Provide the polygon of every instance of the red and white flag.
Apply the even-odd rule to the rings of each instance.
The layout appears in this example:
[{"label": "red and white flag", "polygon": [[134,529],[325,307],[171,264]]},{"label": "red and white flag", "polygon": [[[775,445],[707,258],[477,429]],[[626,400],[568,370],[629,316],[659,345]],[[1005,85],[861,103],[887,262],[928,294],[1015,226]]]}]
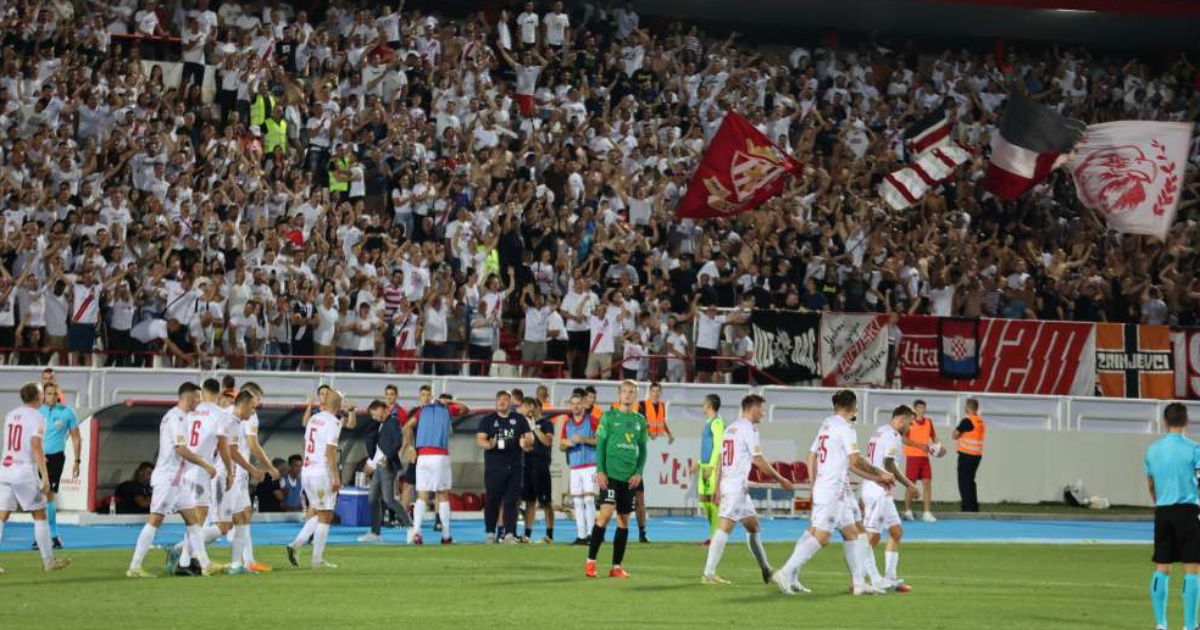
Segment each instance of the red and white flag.
[{"label": "red and white flag", "polygon": [[1014,96],[1007,104],[998,128],[992,135],[990,159],[984,182],[985,189],[1002,199],[1011,200],[1021,196],[1050,174],[1059,163],[1060,156],[1068,154],[1083,132],[1084,124],[1065,118],[1049,107]]},{"label": "red and white flag", "polygon": [[1077,146],[1069,165],[1080,202],[1104,216],[1110,229],[1124,233],[1153,235],[1163,240],[1175,217],[1182,191],[1193,125],[1189,123],[1140,121],[1119,121],[1088,126],[1083,139]]},{"label": "red and white flag", "polygon": [[739,113],[728,111],[688,185],[686,193],[676,209],[676,216],[680,218],[718,218],[751,211],[782,191],[786,175],[799,173],[803,165],[791,158]]}]

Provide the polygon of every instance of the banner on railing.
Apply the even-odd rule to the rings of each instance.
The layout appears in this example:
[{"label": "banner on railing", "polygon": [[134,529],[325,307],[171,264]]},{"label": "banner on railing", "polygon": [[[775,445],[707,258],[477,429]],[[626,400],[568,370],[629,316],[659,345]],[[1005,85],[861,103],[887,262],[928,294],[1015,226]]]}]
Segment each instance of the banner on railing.
[{"label": "banner on railing", "polygon": [[824,314],[820,323],[820,360],[823,386],[841,386],[860,385],[883,386],[886,382],[888,350],[888,315],[864,315]]},{"label": "banner on railing", "polygon": [[939,374],[938,317],[914,316],[899,317],[898,370],[903,387],[966,391],[1067,395],[1093,395],[1095,388],[1095,346],[1093,325],[1088,323],[1027,320],[983,319],[980,324],[979,377],[971,380],[948,380]]},{"label": "banner on railing", "polygon": [[973,379],[979,377],[980,369],[979,343],[980,337],[980,323],[978,319],[943,317],[938,320],[939,350],[939,372],[942,377],[955,380]]},{"label": "banner on railing", "polygon": [[1169,327],[1163,326],[1111,323],[1099,323],[1095,325],[1096,331],[1096,351],[1097,395],[1112,397],[1171,399],[1174,393],[1174,378]]},{"label": "banner on railing", "polygon": [[1174,397],[1178,399],[1200,399],[1200,328],[1175,328],[1171,333],[1174,374]]},{"label": "banner on railing", "polygon": [[754,365],[786,383],[816,380],[822,376],[818,366],[817,335],[821,319],[819,314],[769,310],[754,310],[750,317],[751,337],[754,342]]}]

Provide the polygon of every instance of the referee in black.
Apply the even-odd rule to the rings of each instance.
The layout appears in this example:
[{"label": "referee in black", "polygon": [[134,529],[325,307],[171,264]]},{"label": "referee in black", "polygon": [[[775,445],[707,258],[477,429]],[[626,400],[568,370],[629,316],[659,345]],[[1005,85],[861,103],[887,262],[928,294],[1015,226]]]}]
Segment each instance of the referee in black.
[{"label": "referee in black", "polygon": [[477,445],[484,450],[485,478],[485,490],[486,494],[484,510],[485,529],[488,543],[496,542],[496,527],[501,504],[504,510],[504,542],[516,543],[515,533],[517,524],[517,502],[521,492],[524,453],[532,450],[534,440],[527,421],[511,411],[510,393],[501,389],[495,396],[495,411],[482,418],[476,437]]},{"label": "referee in black", "polygon": [[1200,496],[1197,489],[1197,472],[1200,468],[1200,445],[1184,436],[1188,422],[1186,407],[1179,403],[1171,403],[1164,409],[1164,423],[1167,434],[1152,444],[1147,451],[1144,462],[1150,494],[1155,506],[1154,550],[1152,560],[1156,567],[1149,587],[1157,629],[1167,629],[1167,604],[1171,564],[1184,563],[1184,580],[1182,592],[1185,629],[1197,628],[1197,608],[1200,603],[1200,584],[1197,573],[1200,568]]},{"label": "referee in black", "polygon": [[550,456],[555,424],[543,416],[543,406],[537,398],[525,398],[522,405],[522,413],[526,418],[533,436],[533,448],[525,455],[522,494],[525,527],[523,541],[530,541],[538,507],[543,508],[545,513],[545,535],[541,542],[547,544],[553,544],[554,513],[551,494]]}]

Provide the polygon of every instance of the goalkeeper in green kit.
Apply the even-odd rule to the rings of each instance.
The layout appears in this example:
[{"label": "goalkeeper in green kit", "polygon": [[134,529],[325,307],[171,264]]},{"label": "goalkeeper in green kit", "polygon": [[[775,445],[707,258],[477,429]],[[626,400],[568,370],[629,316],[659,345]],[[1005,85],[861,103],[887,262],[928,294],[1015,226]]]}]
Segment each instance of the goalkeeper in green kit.
[{"label": "goalkeeper in green kit", "polygon": [[590,538],[588,558],[585,567],[585,575],[590,578],[596,577],[596,557],[605,537],[607,523],[616,511],[617,525],[614,537],[613,564],[608,577],[627,578],[631,576],[621,566],[629,534],[629,516],[634,508],[634,494],[631,489],[639,484],[647,458],[646,447],[648,439],[646,417],[634,411],[638,387],[631,381],[623,381],[619,387],[618,408],[603,412],[596,435],[596,479],[599,492],[596,497],[597,516]]}]

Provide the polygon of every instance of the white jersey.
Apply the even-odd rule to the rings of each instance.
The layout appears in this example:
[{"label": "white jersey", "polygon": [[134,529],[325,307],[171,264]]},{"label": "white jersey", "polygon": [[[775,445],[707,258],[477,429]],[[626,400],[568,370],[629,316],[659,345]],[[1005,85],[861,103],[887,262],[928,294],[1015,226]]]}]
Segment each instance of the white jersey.
[{"label": "white jersey", "polygon": [[41,439],[44,434],[46,419],[39,410],[25,406],[21,406],[9,412],[5,418],[3,432],[0,436],[4,447],[3,456],[0,460],[0,482],[14,483],[38,479],[39,473],[32,452],[33,438]]},{"label": "white jersey", "polygon": [[156,486],[168,485],[173,486],[179,485],[187,470],[189,464],[177,454],[176,448],[180,446],[187,446],[187,437],[184,431],[186,414],[177,406],[170,409],[160,420],[158,453],[154,470],[152,474],[151,485]]},{"label": "white jersey", "polygon": [[754,457],[762,454],[759,434],[756,426],[745,418],[740,418],[725,429],[721,457],[721,474],[722,486],[727,482],[744,486],[747,482],[753,465]]},{"label": "white jersey", "polygon": [[304,452],[303,474],[326,474],[328,469],[328,463],[326,455],[326,446],[330,445],[337,446],[340,435],[341,425],[339,419],[333,414],[322,411],[311,417],[306,428]]},{"label": "white jersey", "polygon": [[[251,456],[249,452],[246,436],[247,421],[239,420],[233,413],[234,406],[231,405],[223,410],[228,417],[226,425],[227,429],[226,433],[230,448],[236,447],[239,453],[249,462]],[[248,473],[236,463],[233,463],[236,476],[239,479],[247,477]]]},{"label": "white jersey", "polygon": [[851,455],[858,453],[855,430],[851,424],[839,415],[832,415],[825,420],[810,449],[816,455],[817,471],[813,487],[813,502],[822,502],[838,500],[850,495],[849,471]]},{"label": "white jersey", "polygon": [[227,429],[227,422],[228,414],[212,403],[202,402],[185,418],[185,427],[188,434],[187,446],[198,455],[217,468],[219,473],[223,470],[223,466],[218,455],[218,438],[223,437],[228,438]]},{"label": "white jersey", "polygon": [[[886,459],[898,460],[901,454],[902,440],[900,434],[889,424],[885,424],[877,429],[868,443],[866,452],[868,461],[874,466],[882,470],[886,470],[884,463]],[[864,497],[870,494],[881,494],[890,493],[890,491],[874,481],[866,480],[863,485],[863,491]]]}]

